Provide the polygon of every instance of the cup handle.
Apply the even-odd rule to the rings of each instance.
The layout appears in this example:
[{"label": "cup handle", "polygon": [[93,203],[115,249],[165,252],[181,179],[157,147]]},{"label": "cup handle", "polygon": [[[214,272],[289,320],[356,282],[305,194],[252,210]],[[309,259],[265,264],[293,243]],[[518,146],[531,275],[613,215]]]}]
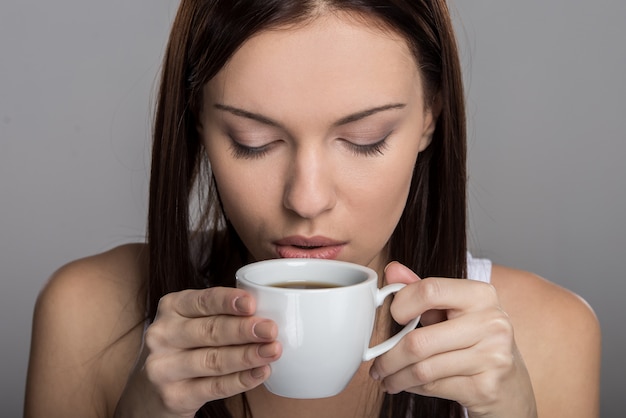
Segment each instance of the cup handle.
[{"label": "cup handle", "polygon": [[[388,351],[396,345],[400,340],[404,336],[416,328],[420,319],[420,315],[418,317],[410,321],[403,329],[393,336],[379,344],[366,350],[363,356],[363,361],[368,361]],[[376,307],[380,306],[388,295],[397,292],[407,285],[400,283],[388,285],[376,291]]]}]

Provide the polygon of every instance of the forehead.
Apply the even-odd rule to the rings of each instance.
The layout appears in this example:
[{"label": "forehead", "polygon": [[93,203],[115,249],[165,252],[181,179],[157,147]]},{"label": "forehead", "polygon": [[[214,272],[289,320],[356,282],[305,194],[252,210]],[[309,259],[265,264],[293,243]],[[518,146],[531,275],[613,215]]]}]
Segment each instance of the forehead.
[{"label": "forehead", "polygon": [[421,88],[418,67],[414,56],[405,39],[371,19],[340,13],[328,13],[301,24],[263,31],[246,41],[217,75],[207,86],[207,99],[217,102],[233,102],[250,109],[265,109],[270,103],[274,107],[273,111],[279,112],[282,105],[301,107],[304,112],[325,102],[331,107],[344,108],[348,106],[357,108],[371,106],[372,100],[396,102],[417,94],[421,99]]}]

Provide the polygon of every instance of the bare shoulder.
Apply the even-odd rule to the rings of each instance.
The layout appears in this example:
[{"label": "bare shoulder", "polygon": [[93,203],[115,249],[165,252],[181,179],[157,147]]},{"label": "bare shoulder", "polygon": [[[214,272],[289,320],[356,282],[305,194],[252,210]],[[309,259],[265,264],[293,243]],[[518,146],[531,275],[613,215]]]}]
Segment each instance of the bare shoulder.
[{"label": "bare shoulder", "polygon": [[539,416],[552,416],[589,417],[598,415],[601,338],[599,322],[591,307],[578,295],[558,285],[531,273],[495,265],[492,272],[492,283],[498,292],[503,310],[508,314],[514,327],[516,342],[530,373],[538,403]]},{"label": "bare shoulder", "polygon": [[117,284],[121,286],[136,286],[144,267],[144,261],[145,245],[137,243],[119,246],[102,253],[75,260],[63,266],[53,274],[43,290],[43,294],[49,291],[53,291],[58,288],[62,288],[71,283],[73,289],[75,285],[88,282],[93,285],[109,286]]},{"label": "bare shoulder", "polygon": [[[100,326],[122,322],[126,319],[136,320],[143,315],[143,299],[140,294],[143,284],[147,262],[144,244],[128,244],[111,249],[106,252],[77,260],[67,264],[55,272],[42,290],[37,300],[36,309],[56,310],[70,314],[86,313],[74,321],[84,321],[97,322]],[[110,316],[116,313],[115,317]]]},{"label": "bare shoulder", "polygon": [[147,258],[143,244],[130,244],[115,248],[107,252],[71,262],[54,273],[42,290],[35,304],[25,412],[25,416],[69,416],[77,413],[81,416],[105,415],[122,389],[140,347],[141,329],[144,313],[143,285],[146,275]]},{"label": "bare shoulder", "polygon": [[573,326],[572,321],[582,326],[597,325],[597,319],[591,307],[579,296],[569,290],[532,273],[494,264],[492,272],[492,283],[496,288],[503,304],[511,309],[504,309],[510,314],[514,313],[521,318],[534,319],[542,319],[544,323],[553,325],[560,321],[565,321],[570,324],[569,330]]},{"label": "bare shoulder", "polygon": [[492,283],[497,289],[503,308],[519,326],[515,331],[524,332],[531,329],[533,334],[544,332],[556,339],[565,338],[569,336],[579,339],[589,334],[593,339],[599,336],[599,326],[598,321],[591,307],[579,296],[569,290],[536,275],[531,273],[494,264],[492,272]]}]

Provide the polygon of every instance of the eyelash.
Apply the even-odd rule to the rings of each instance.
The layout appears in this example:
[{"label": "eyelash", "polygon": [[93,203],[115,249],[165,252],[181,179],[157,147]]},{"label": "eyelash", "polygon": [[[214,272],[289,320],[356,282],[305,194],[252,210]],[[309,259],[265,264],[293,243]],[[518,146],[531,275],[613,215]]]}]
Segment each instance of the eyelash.
[{"label": "eyelash", "polygon": [[[371,144],[363,145],[356,144],[346,140],[345,143],[351,152],[357,156],[373,157],[383,155],[388,146],[387,140],[391,134],[391,132],[376,142]],[[249,147],[241,144],[232,138],[231,139],[231,150],[234,158],[243,159],[259,159],[266,155],[269,151],[272,145],[271,143],[260,147]]]},{"label": "eyelash", "polygon": [[266,145],[259,147],[251,147],[245,146],[241,144],[236,141],[231,139],[231,147],[232,153],[234,158],[241,159],[257,159],[261,158],[266,155],[269,150],[270,145]]},{"label": "eyelash", "polygon": [[387,140],[391,133],[389,133],[382,138],[378,141],[374,143],[365,145],[360,145],[347,141],[346,140],[346,144],[354,154],[358,156],[373,157],[383,155],[385,150],[388,148],[388,144]]}]

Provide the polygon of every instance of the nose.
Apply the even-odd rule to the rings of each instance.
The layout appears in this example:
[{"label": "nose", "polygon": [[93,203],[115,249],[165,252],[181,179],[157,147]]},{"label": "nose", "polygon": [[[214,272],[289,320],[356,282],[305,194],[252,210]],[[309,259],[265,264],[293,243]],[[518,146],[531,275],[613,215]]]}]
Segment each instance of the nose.
[{"label": "nose", "polygon": [[288,170],[283,199],[284,206],[302,218],[311,219],[333,208],[336,203],[336,185],[333,175],[332,162],[321,147],[301,147],[296,152]]}]

